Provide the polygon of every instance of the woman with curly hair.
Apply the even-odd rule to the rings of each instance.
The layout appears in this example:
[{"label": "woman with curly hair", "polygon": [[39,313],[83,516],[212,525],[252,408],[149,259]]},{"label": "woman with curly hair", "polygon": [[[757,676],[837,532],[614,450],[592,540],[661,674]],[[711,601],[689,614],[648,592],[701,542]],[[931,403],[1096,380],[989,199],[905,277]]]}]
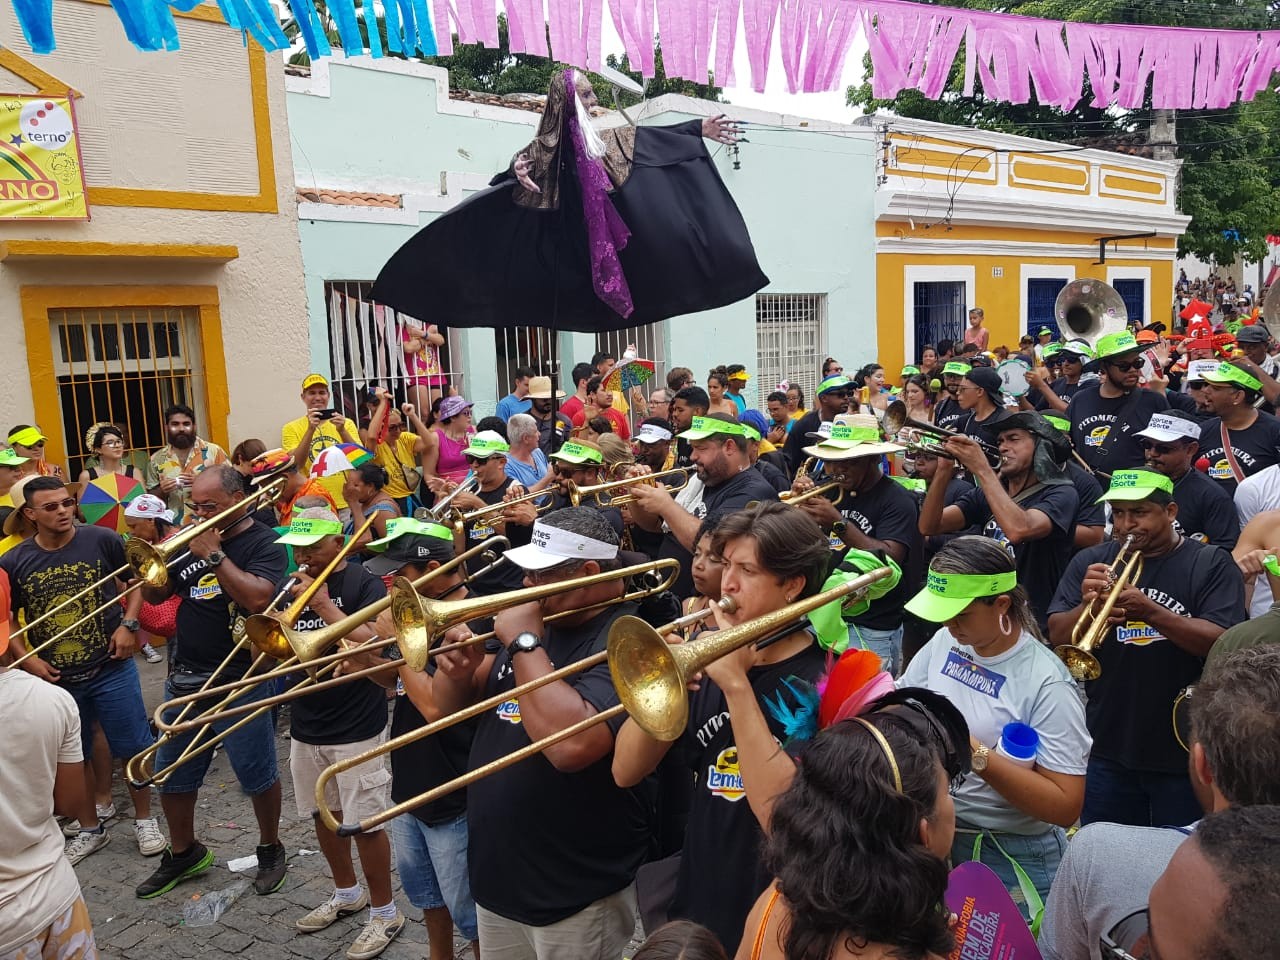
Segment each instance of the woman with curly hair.
[{"label": "woman with curly hair", "polygon": [[966,769],[967,726],[944,698],[917,689],[905,688],[880,699],[857,717],[838,721],[818,733],[806,747],[789,788],[775,801],[765,856],[776,882],[760,896],[747,920],[736,960],[939,960],[953,949],[950,914],[943,900],[948,881],[947,857],[954,838],[955,812],[950,793],[951,781]]}]

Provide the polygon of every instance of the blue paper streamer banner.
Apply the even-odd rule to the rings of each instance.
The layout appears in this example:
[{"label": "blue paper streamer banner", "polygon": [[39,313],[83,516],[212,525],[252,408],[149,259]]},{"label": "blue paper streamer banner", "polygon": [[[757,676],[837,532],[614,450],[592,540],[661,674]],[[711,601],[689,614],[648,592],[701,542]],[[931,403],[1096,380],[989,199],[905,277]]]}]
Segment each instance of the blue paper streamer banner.
[{"label": "blue paper streamer banner", "polygon": [[[180,40],[172,11],[189,12],[202,0],[110,0],[128,40],[142,52],[179,50]],[[436,56],[437,46],[426,0],[385,0],[384,6],[387,49],[406,56]],[[326,0],[323,6],[336,29],[341,47],[346,55],[363,55],[366,51],[376,59],[385,56],[373,0],[362,0],[358,8],[355,0]],[[269,0],[216,0],[227,25],[242,33],[246,45],[250,37],[266,51],[288,50],[292,46]],[[52,20],[52,0],[11,0],[26,41],[34,53],[47,54],[57,49]],[[312,0],[288,0],[288,6],[308,55],[313,59],[332,55],[332,49],[323,18]],[[367,37],[360,34],[361,17]]]}]

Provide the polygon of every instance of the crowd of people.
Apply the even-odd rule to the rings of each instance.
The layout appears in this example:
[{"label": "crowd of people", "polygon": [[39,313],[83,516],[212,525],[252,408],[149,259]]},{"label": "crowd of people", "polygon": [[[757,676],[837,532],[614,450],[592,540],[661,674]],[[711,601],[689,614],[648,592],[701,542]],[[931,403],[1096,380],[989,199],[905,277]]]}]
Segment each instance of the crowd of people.
[{"label": "crowd of people", "polygon": [[[1280,866],[1280,561],[1280,366],[1266,326],[1248,322],[1233,337],[1169,335],[1162,325],[1055,343],[1049,330],[1011,350],[993,345],[977,308],[962,341],[930,344],[900,372],[824,359],[813,397],[789,381],[761,387],[749,404],[750,369],[734,362],[698,375],[679,365],[642,387],[611,389],[612,354],[575,365],[563,391],[544,373],[520,367],[495,416],[473,421],[473,404],[433,373],[370,390],[359,410],[340,410],[323,374],[302,381],[299,412],[270,440],[244,438],[228,453],[202,437],[192,408],[165,409],[166,444],[137,466],[119,424],[93,423],[79,479],[47,459],[39,426],[14,425],[0,454],[0,605],[6,609],[0,719],[31,734],[12,738],[0,774],[0,957],[93,957],[92,923],[73,868],[112,840],[114,761],[122,761],[140,857],[135,896],[157,898],[210,869],[215,852],[198,837],[196,807],[216,745],[251,801],[259,833],[253,889],[270,896],[287,881],[280,766],[286,759],[299,819],[313,819],[332,894],[292,922],[300,936],[358,917],[349,960],[377,957],[407,923],[393,896],[393,874],[426,927],[431,957],[452,956],[455,927],[483,958],[618,958],[641,922],[648,937],[636,958],[942,958],[956,948],[957,922],[945,902],[950,867],[977,860],[997,876],[1049,959],[1259,957],[1274,949]],[[686,723],[667,738],[627,713],[604,652],[638,617],[680,644],[767,622],[777,628],[711,662],[688,686]],[[221,686],[267,669],[255,646],[265,612],[304,637],[340,627],[336,673],[286,669],[235,692],[234,709],[212,713]],[[111,472],[138,478],[145,491],[121,506],[129,534],[85,521],[77,491]],[[476,600],[478,615],[437,630],[429,654],[404,626],[405,589],[423,602]],[[134,653],[168,663],[164,705],[149,719]],[[787,618],[794,604],[874,571],[866,593]],[[553,743],[458,790],[437,789],[547,737]],[[444,729],[382,754],[378,746],[438,722]],[[288,724],[288,757],[277,757],[277,725]],[[669,579],[612,576],[637,565]],[[998,366],[1020,356],[1023,384]]]}]

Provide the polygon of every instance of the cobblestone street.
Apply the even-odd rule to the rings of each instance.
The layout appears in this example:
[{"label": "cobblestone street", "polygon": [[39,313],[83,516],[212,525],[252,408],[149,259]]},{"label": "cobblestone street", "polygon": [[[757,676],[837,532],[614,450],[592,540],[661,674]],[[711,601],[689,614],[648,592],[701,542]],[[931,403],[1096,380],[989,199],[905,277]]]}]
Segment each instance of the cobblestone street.
[{"label": "cobblestone street", "polygon": [[[297,956],[315,960],[342,958],[367,917],[367,911],[339,921],[321,933],[301,934],[294,930],[294,920],[324,900],[333,889],[326,865],[319,853],[311,822],[297,820],[288,768],[289,738],[280,736],[277,745],[284,793],[281,835],[289,854],[289,871],[283,888],[273,896],[257,896],[250,887],[210,926],[194,927],[184,924],[184,908],[195,895],[205,896],[251,879],[253,873],[235,874],[226,869],[227,860],[253,855],[258,836],[249,800],[241,791],[223,754],[214,761],[200,795],[196,821],[197,835],[213,850],[218,862],[209,871],[150,902],[137,899],[133,890],[159,863],[159,859],[140,856],[132,831],[132,809],[118,771],[113,790],[118,816],[107,826],[112,838],[108,846],[82,861],[76,869],[93,922],[100,953],[105,959],[146,960],[233,954],[251,960]],[[395,885],[398,906],[411,921],[383,956],[392,960],[427,957],[426,932],[420,916],[400,894],[398,879]],[[153,711],[162,696],[165,665],[148,663],[138,658],[148,712]],[[462,938],[455,939],[455,956],[472,956]],[[153,805],[167,835],[157,796]]]}]

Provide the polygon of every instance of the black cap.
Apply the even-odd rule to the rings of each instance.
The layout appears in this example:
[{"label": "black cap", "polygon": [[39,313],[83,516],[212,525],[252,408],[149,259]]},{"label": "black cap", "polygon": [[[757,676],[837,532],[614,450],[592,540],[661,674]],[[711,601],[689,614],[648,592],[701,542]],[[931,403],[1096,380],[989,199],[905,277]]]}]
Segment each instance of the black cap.
[{"label": "black cap", "polygon": [[998,373],[991,367],[975,367],[965,376],[968,380],[981,388],[995,399],[997,403],[1003,402],[1000,399],[1003,383]]},{"label": "black cap", "polygon": [[375,554],[364,561],[364,566],[370,573],[380,577],[395,573],[408,564],[426,566],[432,559],[442,564],[454,558],[453,541],[420,534],[406,534],[389,541],[384,552]]}]

